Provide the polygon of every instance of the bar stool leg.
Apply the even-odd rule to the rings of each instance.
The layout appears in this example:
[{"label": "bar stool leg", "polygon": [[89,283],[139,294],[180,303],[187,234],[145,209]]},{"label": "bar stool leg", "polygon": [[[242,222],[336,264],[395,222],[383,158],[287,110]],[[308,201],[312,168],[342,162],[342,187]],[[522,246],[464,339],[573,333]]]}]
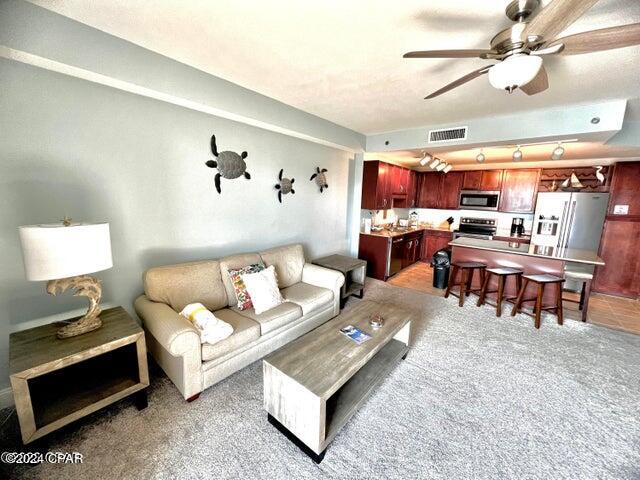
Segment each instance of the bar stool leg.
[{"label": "bar stool leg", "polygon": [[496,307],[496,313],[497,317],[500,317],[502,313],[502,302],[503,298],[505,281],[505,277],[501,275],[500,275],[498,279],[498,287]]},{"label": "bar stool leg", "polygon": [[581,318],[582,321],[585,322],[587,321],[588,313],[588,307],[592,284],[592,280],[589,279],[585,281],[583,289],[583,296],[581,312],[582,317]]},{"label": "bar stool leg", "polygon": [[472,287],[472,282],[474,274],[475,269],[471,268],[473,269],[468,269],[468,277],[466,285],[465,293],[465,297],[470,295],[470,291]]},{"label": "bar stool leg", "polygon": [[491,273],[487,272],[484,279],[477,304],[477,306],[481,306],[485,304],[486,293],[491,276]]},{"label": "bar stool leg", "polygon": [[455,284],[455,280],[458,272],[458,267],[452,265],[450,277],[448,283],[447,288],[445,292],[444,298],[448,298],[450,294],[452,288]]},{"label": "bar stool leg", "polygon": [[557,306],[557,311],[556,309],[557,319],[558,325],[563,325],[563,308],[562,297],[563,287],[562,282],[558,282],[556,285],[557,295],[557,300],[556,298]]},{"label": "bar stool leg", "polygon": [[515,303],[512,309],[511,316],[515,316],[520,310],[524,296],[526,290],[529,282],[528,279],[525,279],[524,283],[519,289],[517,298]]},{"label": "bar stool leg", "polygon": [[535,328],[538,329],[540,328],[541,322],[542,302],[544,290],[544,283],[538,284],[536,301],[534,309],[535,317]]},{"label": "bar stool leg", "polygon": [[459,303],[459,307],[463,307],[464,303],[464,299],[466,294],[467,283],[468,281],[469,269],[465,268],[463,268],[461,274],[461,278],[459,286],[460,286]]}]

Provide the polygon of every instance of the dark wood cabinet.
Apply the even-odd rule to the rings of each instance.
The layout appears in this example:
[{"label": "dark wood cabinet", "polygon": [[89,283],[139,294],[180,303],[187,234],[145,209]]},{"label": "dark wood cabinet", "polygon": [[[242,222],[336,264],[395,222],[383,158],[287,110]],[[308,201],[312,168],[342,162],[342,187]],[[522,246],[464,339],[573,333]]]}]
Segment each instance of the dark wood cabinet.
[{"label": "dark wood cabinet", "polygon": [[640,238],[640,221],[606,220],[600,246],[599,254],[605,262],[605,266],[596,268],[593,286],[593,290],[600,293],[636,298],[640,295],[640,253],[637,247],[638,238]]},{"label": "dark wood cabinet", "polygon": [[404,255],[402,263],[402,268],[406,268],[414,263],[420,259],[423,232],[421,231],[405,235],[404,241]]},{"label": "dark wood cabinet", "polygon": [[361,208],[372,210],[386,209],[391,208],[392,200],[391,202],[390,174],[391,176],[390,165],[379,161],[365,161],[363,169],[363,182],[361,204]]},{"label": "dark wood cabinet", "polygon": [[533,213],[535,208],[536,199],[540,173],[539,169],[519,169],[515,170],[505,170],[503,175],[500,204],[500,212],[520,213]]},{"label": "dark wood cabinet", "polygon": [[640,162],[621,162],[616,164],[610,189],[609,215],[614,215],[614,210],[616,205],[628,205],[628,212],[626,215],[640,218]]},{"label": "dark wood cabinet", "polygon": [[420,256],[422,261],[429,263],[434,253],[444,248],[447,248],[448,244],[453,238],[451,232],[432,230],[425,230],[423,235]]},{"label": "dark wood cabinet", "polygon": [[464,190],[491,191],[498,191],[501,189],[503,172],[502,170],[478,170],[474,171],[465,171],[463,179],[462,188]]},{"label": "dark wood cabinet", "polygon": [[445,174],[434,172],[420,173],[420,181],[417,205],[420,208],[457,209],[464,176],[464,172],[452,172]]},{"label": "dark wood cabinet", "polygon": [[459,204],[459,198],[463,180],[464,172],[452,171],[446,174],[441,174],[441,183],[438,208],[445,209],[457,209]]}]

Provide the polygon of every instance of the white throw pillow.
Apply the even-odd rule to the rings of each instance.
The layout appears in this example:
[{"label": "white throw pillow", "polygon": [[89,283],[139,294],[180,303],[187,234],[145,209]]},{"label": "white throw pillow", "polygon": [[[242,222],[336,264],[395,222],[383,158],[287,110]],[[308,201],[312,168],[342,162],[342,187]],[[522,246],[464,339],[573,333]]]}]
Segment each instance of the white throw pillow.
[{"label": "white throw pillow", "polygon": [[279,290],[276,278],[274,266],[272,265],[265,269],[256,273],[242,274],[241,277],[252,300],[253,306],[256,314],[260,314],[273,308],[285,302]]}]

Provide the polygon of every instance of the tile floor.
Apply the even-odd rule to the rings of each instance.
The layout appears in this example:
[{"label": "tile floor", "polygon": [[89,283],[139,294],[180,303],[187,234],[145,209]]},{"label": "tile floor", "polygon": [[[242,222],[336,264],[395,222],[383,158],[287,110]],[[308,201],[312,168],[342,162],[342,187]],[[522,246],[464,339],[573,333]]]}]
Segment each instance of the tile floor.
[{"label": "tile floor", "polygon": [[[598,294],[592,294],[590,299],[588,317],[587,322],[633,333],[640,334],[640,301],[629,299]],[[389,284],[421,291],[431,295],[444,296],[444,290],[433,288],[432,283],[432,269],[427,263],[418,262],[388,280]],[[579,321],[581,317],[576,303],[570,302],[564,302],[565,318]],[[571,297],[572,293],[568,293],[566,297]]]}]

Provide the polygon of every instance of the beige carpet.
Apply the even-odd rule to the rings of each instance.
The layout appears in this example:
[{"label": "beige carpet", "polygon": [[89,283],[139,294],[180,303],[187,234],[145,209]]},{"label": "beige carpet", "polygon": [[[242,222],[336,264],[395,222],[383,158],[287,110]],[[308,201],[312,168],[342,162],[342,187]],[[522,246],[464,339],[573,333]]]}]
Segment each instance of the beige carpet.
[{"label": "beige carpet", "polygon": [[[264,479],[370,478],[479,479],[639,479],[640,471],[640,336],[572,321],[562,327],[545,320],[540,331],[535,331],[528,316],[495,318],[491,308],[457,308],[454,298],[447,300],[369,280],[365,298],[404,306],[419,313],[412,350],[335,439],[322,463],[317,466],[270,425],[262,408],[261,367],[259,361],[204,392],[200,399],[188,405],[164,376],[153,378],[148,409],[138,412],[131,401],[124,401],[45,438],[35,449],[84,453],[83,465],[40,465],[10,469],[6,464],[1,467],[9,478],[74,479],[225,478]],[[20,449],[16,416],[5,411],[1,418],[2,451]]]}]

